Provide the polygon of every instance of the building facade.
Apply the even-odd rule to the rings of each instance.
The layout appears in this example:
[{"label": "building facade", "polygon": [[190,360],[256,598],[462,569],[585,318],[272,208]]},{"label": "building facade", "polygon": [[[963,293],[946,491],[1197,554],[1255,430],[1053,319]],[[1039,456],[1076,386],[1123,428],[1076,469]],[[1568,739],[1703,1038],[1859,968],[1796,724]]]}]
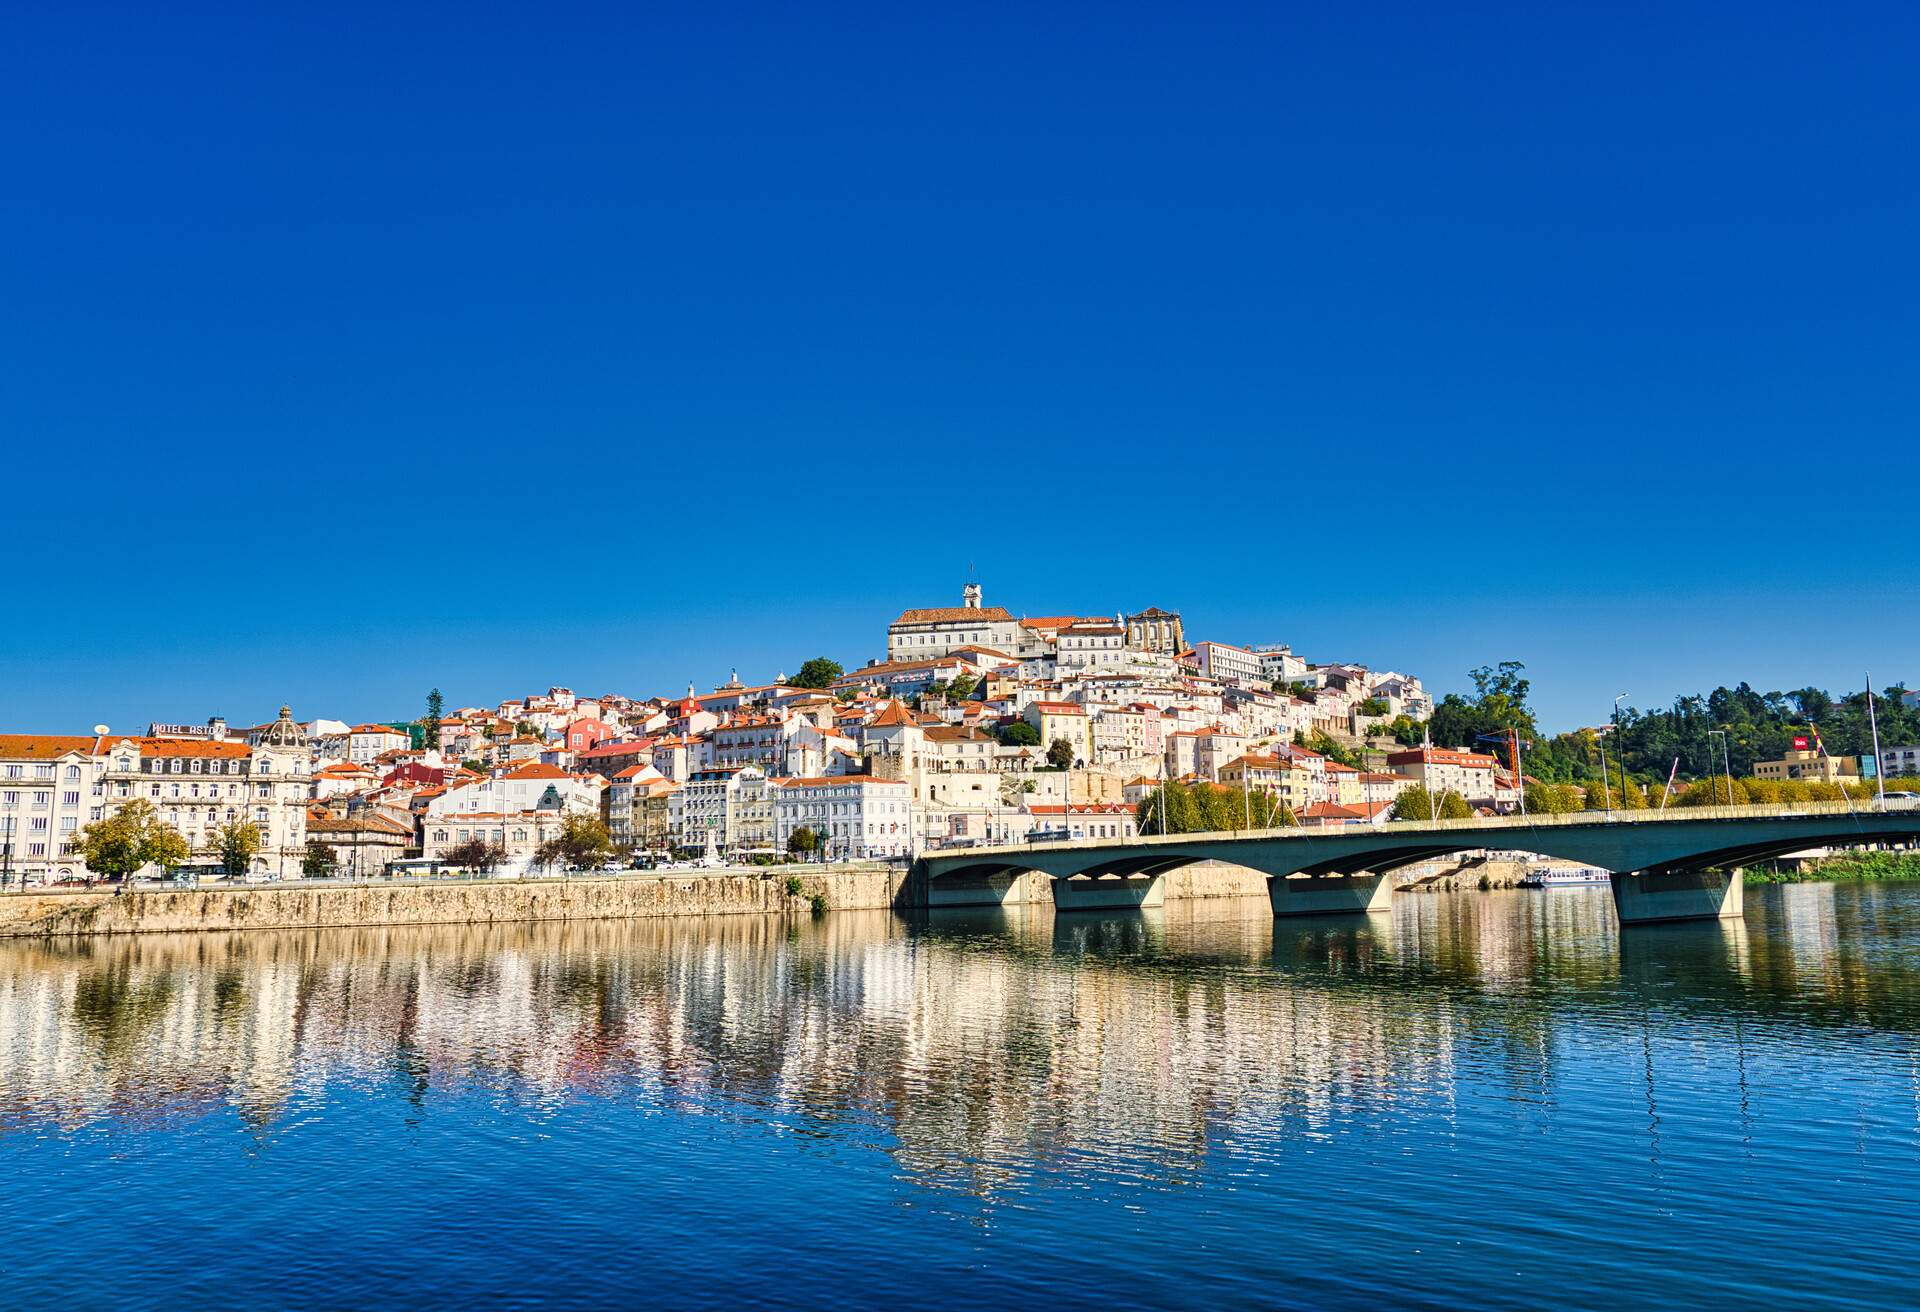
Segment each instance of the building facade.
[{"label": "building facade", "polygon": [[104,819],[137,797],[151,802],[163,822],[184,835],[198,865],[216,859],[218,831],[227,823],[238,820],[254,824],[261,842],[247,873],[249,879],[289,879],[299,877],[305,852],[307,807],[312,784],[313,756],[306,731],[282,706],[278,720],[251,733],[252,743],[224,736],[224,726],[201,736],[104,737],[101,811]]},{"label": "building facade", "polygon": [[867,776],[842,776],[788,779],[775,785],[773,797],[775,847],[784,851],[793,832],[808,827],[822,838],[822,856],[828,860],[853,860],[909,856],[913,850],[913,820],[910,784],[902,780],[888,780]]}]

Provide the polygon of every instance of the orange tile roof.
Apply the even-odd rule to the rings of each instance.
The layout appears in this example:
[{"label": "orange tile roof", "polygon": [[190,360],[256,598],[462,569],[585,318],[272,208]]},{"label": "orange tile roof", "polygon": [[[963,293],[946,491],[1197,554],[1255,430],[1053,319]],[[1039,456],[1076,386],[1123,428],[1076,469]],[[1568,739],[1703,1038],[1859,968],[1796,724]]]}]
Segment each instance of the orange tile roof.
[{"label": "orange tile roof", "polygon": [[934,623],[982,622],[1011,622],[1014,618],[1002,607],[943,607],[905,610],[896,621],[895,625]]},{"label": "orange tile roof", "polygon": [[122,742],[132,743],[142,756],[160,758],[184,758],[237,759],[250,757],[252,749],[244,742],[230,740],[224,741],[137,737],[130,736],[125,738],[110,738],[109,742],[116,745]]},{"label": "orange tile roof", "polygon": [[46,735],[0,735],[0,758],[15,760],[49,760],[71,753],[92,754],[97,740],[90,736]]},{"label": "orange tile roof", "polygon": [[904,703],[896,698],[870,722],[870,727],[887,728],[913,726],[916,722],[907,711]]}]

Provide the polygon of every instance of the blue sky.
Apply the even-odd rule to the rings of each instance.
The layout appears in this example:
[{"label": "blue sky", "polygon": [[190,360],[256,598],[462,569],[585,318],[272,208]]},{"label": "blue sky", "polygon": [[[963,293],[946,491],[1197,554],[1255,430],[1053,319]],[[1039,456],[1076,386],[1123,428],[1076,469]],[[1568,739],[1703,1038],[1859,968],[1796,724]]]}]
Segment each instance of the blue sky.
[{"label": "blue sky", "polygon": [[1912,166],[1920,19],[1910,5],[1541,7],[796,6],[204,7],[13,7],[0,16],[0,121],[7,123],[7,202],[0,211],[0,426],[7,432],[13,610],[0,649],[0,729],[51,731],[169,719],[412,715],[430,685],[459,705],[555,684],[640,693],[873,655],[899,607],[953,602],[970,569],[1016,614],[1177,606],[1191,634],[1413,669],[1444,690],[1481,662],[1524,659],[1549,726],[1598,721],[1622,689],[1643,705],[1740,677],[1770,687],[1920,680],[1914,433],[1920,390],[1920,176]]}]

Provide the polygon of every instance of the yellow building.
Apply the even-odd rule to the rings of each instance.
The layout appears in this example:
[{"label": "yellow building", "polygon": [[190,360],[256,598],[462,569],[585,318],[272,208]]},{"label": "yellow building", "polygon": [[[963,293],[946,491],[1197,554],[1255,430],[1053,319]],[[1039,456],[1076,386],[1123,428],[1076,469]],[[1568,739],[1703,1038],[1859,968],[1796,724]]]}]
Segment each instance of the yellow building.
[{"label": "yellow building", "polygon": [[1854,757],[1832,757],[1817,750],[1793,750],[1780,760],[1755,762],[1754,777],[1763,780],[1800,780],[1832,783],[1860,781],[1859,761]]}]

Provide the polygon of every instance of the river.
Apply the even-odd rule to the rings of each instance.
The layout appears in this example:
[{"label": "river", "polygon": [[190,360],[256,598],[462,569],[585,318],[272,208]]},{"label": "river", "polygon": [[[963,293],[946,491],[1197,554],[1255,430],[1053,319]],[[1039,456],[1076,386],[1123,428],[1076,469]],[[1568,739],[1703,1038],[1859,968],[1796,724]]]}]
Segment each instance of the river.
[{"label": "river", "polygon": [[1160,1307],[1912,1307],[1920,1214],[1920,885],[1882,883],[1754,888],[1744,921],[1616,930],[1605,889],[1400,895],[1390,916],[1275,921],[1263,900],[1194,902],[1133,914],[950,913],[915,922],[884,914],[202,935],[0,944],[0,1147],[8,1186],[0,1229],[11,1307],[513,1306]]}]

